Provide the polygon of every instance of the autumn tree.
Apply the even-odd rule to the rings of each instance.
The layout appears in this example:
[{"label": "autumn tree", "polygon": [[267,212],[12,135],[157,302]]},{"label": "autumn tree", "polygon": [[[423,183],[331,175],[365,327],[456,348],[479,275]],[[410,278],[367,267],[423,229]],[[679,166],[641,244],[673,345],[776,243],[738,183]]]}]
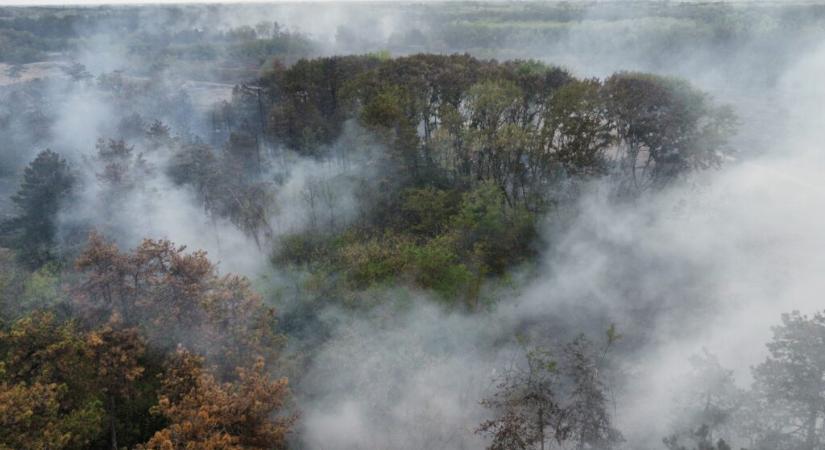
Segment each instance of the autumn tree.
[{"label": "autumn tree", "polygon": [[202,366],[202,360],[184,351],[179,351],[163,382],[163,388],[156,411],[167,419],[170,424],[155,434],[141,449],[150,450],[188,449],[192,448],[232,450],[265,450],[286,448],[286,438],[296,417],[286,414],[285,409],[289,396],[287,379],[272,380],[267,372],[263,361],[260,357],[250,367],[237,369],[237,380],[222,384]]},{"label": "autumn tree", "polygon": [[16,320],[8,330],[0,332],[0,449],[38,449],[85,448],[95,441],[103,427],[105,415],[95,378],[95,367],[82,332],[71,322],[60,323],[52,313],[36,313]]},{"label": "autumn tree", "polygon": [[152,343],[168,351],[180,344],[203,352],[226,373],[231,373],[244,359],[254,355],[265,357],[268,362],[273,362],[281,345],[282,338],[274,332],[274,312],[263,305],[260,296],[253,291],[245,278],[232,275],[220,276],[204,251],[185,253],[185,247],[175,245],[168,241],[146,240],[131,253],[121,252],[115,244],[105,241],[100,235],[92,234],[87,248],[77,260],[77,268],[86,275],[83,280],[74,290],[74,302],[91,323],[104,323],[115,318],[127,327],[139,326]]},{"label": "autumn tree", "polygon": [[151,380],[144,379],[147,368],[154,374],[159,368],[146,358],[144,337],[140,336],[137,329],[124,326],[116,320],[92,329],[85,329],[73,320],[60,320],[52,312],[35,312],[14,322],[7,332],[0,333],[0,362],[6,367],[3,379],[11,385],[54,386],[55,414],[58,425],[68,429],[68,441],[73,448],[119,448],[123,445],[133,445],[145,437],[147,431],[156,429],[157,424],[140,418],[148,416],[149,405],[145,401],[146,390],[154,397]]},{"label": "autumn tree", "polygon": [[89,435],[94,435],[99,424],[99,414],[94,408],[73,410],[68,413],[61,412],[61,401],[66,394],[66,385],[19,382],[14,385],[4,381],[0,381],[0,450],[30,450],[78,448],[89,443]]},{"label": "autumn tree", "polygon": [[45,150],[36,157],[25,170],[20,188],[12,198],[19,214],[0,226],[4,239],[16,250],[19,260],[29,268],[37,268],[57,257],[55,250],[55,240],[57,232],[57,215],[62,203],[71,192],[75,180],[65,160],[50,150]]},{"label": "autumn tree", "polygon": [[120,426],[118,420],[120,404],[129,401],[136,393],[136,383],[146,370],[140,362],[145,352],[145,342],[136,328],[123,328],[115,317],[113,322],[89,333],[86,338],[87,343],[92,360],[96,361],[97,366],[96,381],[105,399],[105,408],[107,415],[110,449],[115,450],[121,448],[118,444],[118,430]]}]

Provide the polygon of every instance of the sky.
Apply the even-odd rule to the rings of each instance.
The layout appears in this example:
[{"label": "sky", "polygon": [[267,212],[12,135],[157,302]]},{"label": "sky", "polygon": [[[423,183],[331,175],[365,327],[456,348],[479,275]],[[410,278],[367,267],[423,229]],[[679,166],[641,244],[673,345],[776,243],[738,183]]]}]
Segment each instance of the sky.
[{"label": "sky", "polygon": [[271,2],[271,0],[199,0],[154,0],[150,1],[130,0],[108,0],[104,1],[98,0],[7,0],[0,0],[0,5],[5,6],[29,6],[52,5],[96,5],[107,4],[111,5],[118,4],[159,4],[194,3],[260,3]]},{"label": "sky", "polygon": [[[307,0],[290,0],[286,1],[272,0],[0,0],[0,6],[64,6],[68,5],[72,6],[79,5],[85,6],[106,5],[121,5],[154,4],[211,3],[303,3]],[[311,0],[314,1],[328,2],[357,1],[359,0]]]},{"label": "sky", "polygon": [[[112,5],[156,4],[204,3],[286,3],[323,2],[357,2],[365,0],[288,0],[284,1],[274,0],[0,0],[0,6],[17,6],[66,5],[80,5],[89,6],[105,4]],[[389,1],[392,2],[401,2],[404,0],[379,0],[383,2]],[[573,2],[580,1],[586,1],[591,2],[595,0],[572,0]],[[682,0],[688,2],[698,0]],[[440,1],[438,0],[423,0],[426,1]],[[611,0],[600,0],[603,1],[613,1]],[[415,2],[420,4],[420,0]]]},{"label": "sky", "polygon": [[[297,3],[322,2],[334,3],[347,2],[359,2],[365,0],[0,0],[0,6],[73,6],[80,5],[84,6],[107,5],[126,5],[155,4],[210,3]],[[381,0],[381,2],[392,2],[400,0]]]}]

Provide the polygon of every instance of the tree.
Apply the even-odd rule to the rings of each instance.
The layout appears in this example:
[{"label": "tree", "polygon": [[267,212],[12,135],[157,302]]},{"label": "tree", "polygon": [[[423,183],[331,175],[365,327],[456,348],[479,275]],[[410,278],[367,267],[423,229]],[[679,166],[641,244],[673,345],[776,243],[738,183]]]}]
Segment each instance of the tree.
[{"label": "tree", "polygon": [[261,237],[271,237],[272,231],[268,221],[274,201],[270,182],[257,181],[261,163],[258,143],[248,135],[232,133],[224,151],[219,155],[208,145],[198,142],[182,145],[177,148],[167,172],[177,184],[189,184],[199,196],[207,213],[214,218],[227,218],[261,246]]},{"label": "tree", "polygon": [[11,199],[19,211],[17,216],[2,224],[0,228],[11,246],[16,250],[19,261],[29,267],[35,269],[56,258],[55,249],[55,239],[57,232],[57,215],[62,203],[71,192],[75,180],[66,161],[51,150],[45,150],[39,154],[25,170],[21,187]]},{"label": "tree", "polygon": [[66,394],[67,390],[65,385],[20,382],[12,385],[5,381],[0,381],[0,450],[32,450],[78,448],[88,444],[90,435],[94,435],[99,427],[99,412],[93,408],[73,410],[67,414],[61,413],[61,400]]},{"label": "tree", "polygon": [[730,108],[712,106],[705,94],[696,90],[684,81],[645,74],[631,73],[618,73],[605,80],[603,91],[606,98],[607,112],[619,141],[617,152],[618,173],[626,191],[637,191],[668,184],[693,169],[703,169],[719,165],[730,152],[725,140],[737,124]]},{"label": "tree", "polygon": [[787,426],[783,427],[787,439],[795,441],[796,448],[803,450],[813,450],[821,448],[825,431],[825,423],[822,419],[825,415],[825,313],[819,312],[810,317],[803,315],[796,311],[782,316],[782,325],[773,328],[773,340],[767,344],[769,355],[764,362],[753,369],[754,389],[768,400],[767,407],[781,409],[786,416]]},{"label": "tree", "polygon": [[92,75],[88,71],[84,65],[76,61],[66,66],[61,66],[61,70],[74,81],[76,82],[88,80],[92,78]]},{"label": "tree", "polygon": [[521,205],[512,206],[507,203],[505,194],[494,182],[483,182],[475,189],[464,194],[458,211],[452,219],[453,229],[458,233],[460,246],[466,252],[476,255],[483,266],[480,270],[498,274],[503,274],[509,264],[519,261],[531,254],[530,243],[536,232],[535,225],[535,217]]},{"label": "tree", "polygon": [[169,126],[158,120],[154,120],[148,127],[145,132],[146,137],[149,142],[150,148],[156,150],[164,146],[167,146],[172,143],[171,130]]},{"label": "tree", "polygon": [[482,405],[494,411],[495,418],[485,421],[476,430],[492,438],[490,450],[505,450],[538,448],[545,449],[548,442],[554,440],[559,443],[567,439],[568,430],[564,424],[565,414],[556,393],[559,377],[557,366],[548,353],[540,349],[524,349],[524,364],[512,367],[505,371],[496,385],[496,392],[490,397],[482,401]]},{"label": "tree", "polygon": [[97,174],[98,179],[112,189],[111,195],[120,191],[138,186],[150,169],[148,164],[141,154],[135,154],[134,147],[127,144],[124,140],[98,139],[96,144],[97,158],[101,170]]},{"label": "tree", "polygon": [[416,189],[407,189],[403,195],[404,199],[401,207],[404,217],[404,229],[420,235],[434,237],[445,231],[449,223],[449,219],[457,212],[459,198],[454,191],[438,189],[431,187]]},{"label": "tree", "polygon": [[[608,449],[622,440],[621,434],[613,425],[609,409],[609,396],[608,389],[600,373],[600,362],[592,344],[585,336],[579,336],[563,348],[564,369],[570,381],[570,388],[565,405],[565,419],[568,429],[568,438],[574,441],[577,449]],[[616,333],[609,331],[607,346],[603,354],[607,352]]]},{"label": "tree", "polygon": [[201,351],[210,358],[210,363],[219,364],[221,374],[230,374],[241,361],[252,356],[264,356],[269,363],[274,362],[282,341],[280,336],[274,332],[274,311],[264,306],[259,295],[254,292],[245,278],[232,275],[220,276],[203,251],[186,253],[185,248],[164,240],[156,241],[147,239],[131,253],[121,252],[116,245],[105,241],[100,235],[92,234],[87,247],[77,260],[76,267],[86,275],[74,289],[74,302],[89,324],[100,324],[114,320],[126,327],[139,327],[153,345],[165,350],[172,350],[179,344]]},{"label": "tree", "polygon": [[258,358],[250,368],[238,368],[236,381],[229,383],[219,383],[214,376],[202,368],[202,360],[187,352],[180,350],[163,383],[164,387],[155,411],[168,419],[171,424],[159,431],[143,446],[138,447],[142,450],[212,449],[231,450],[265,450],[286,448],[286,438],[296,417],[284,414],[284,409],[289,398],[288,384],[286,378],[271,380],[265,369],[263,360]]},{"label": "tree", "polygon": [[95,362],[91,357],[83,335],[72,322],[59,323],[53,314],[40,312],[18,319],[8,330],[0,332],[0,449],[32,449],[85,448],[98,436],[103,427],[105,413],[98,395],[98,387],[95,381]]},{"label": "tree", "polygon": [[701,354],[695,355],[690,358],[691,370],[683,383],[687,387],[685,395],[678,399],[681,403],[676,426],[676,431],[672,437],[674,443],[678,441],[680,436],[686,436],[692,439],[700,435],[708,443],[713,442],[715,436],[723,436],[728,437],[735,421],[735,415],[740,409],[745,398],[745,393],[736,386],[732,371],[723,367],[716,356],[705,349]]},{"label": "tree", "polygon": [[495,417],[482,423],[476,431],[486,434],[492,438],[490,449],[498,450],[546,448],[555,444],[564,449],[568,443],[575,445],[576,450],[591,449],[607,449],[623,441],[621,433],[613,427],[609,406],[609,392],[602,375],[608,351],[620,336],[612,325],[607,331],[607,342],[599,355],[588,339],[581,335],[563,347],[561,364],[553,360],[549,352],[540,348],[524,348],[524,361],[508,369],[499,378],[494,395],[482,401],[482,405],[493,410]]},{"label": "tree", "polygon": [[112,323],[106,325],[100,329],[90,332],[86,339],[93,360],[97,362],[97,370],[96,379],[105,398],[105,407],[108,417],[108,424],[111,449],[118,450],[118,404],[131,398],[136,391],[135,386],[136,381],[142,376],[145,370],[140,361],[145,352],[145,343],[136,328],[125,328],[120,325],[115,317]]},{"label": "tree", "polygon": [[[609,168],[605,154],[612,141],[610,134],[611,128],[606,116],[605,106],[600,94],[600,83],[596,80],[584,80],[582,81],[571,81],[559,88],[552,97],[545,111],[541,137],[542,142],[538,155],[532,157],[531,164],[552,173],[552,168],[549,164],[558,163],[570,175],[598,175],[603,173]],[[551,159],[543,162],[542,157]]]}]

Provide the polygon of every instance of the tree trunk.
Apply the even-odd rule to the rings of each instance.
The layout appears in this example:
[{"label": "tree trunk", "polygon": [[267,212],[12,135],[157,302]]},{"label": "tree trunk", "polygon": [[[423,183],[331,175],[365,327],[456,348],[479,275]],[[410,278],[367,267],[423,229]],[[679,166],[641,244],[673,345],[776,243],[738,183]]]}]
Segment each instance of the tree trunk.
[{"label": "tree trunk", "polygon": [[115,402],[115,398],[112,394],[109,397],[109,411],[110,425],[111,447],[112,450],[118,450],[117,439],[116,423],[115,410],[116,405]]},{"label": "tree trunk", "polygon": [[538,424],[539,428],[539,432],[540,446],[541,450],[545,450],[545,445],[544,424],[544,420],[543,413],[544,413],[543,409],[539,409],[539,422]]}]

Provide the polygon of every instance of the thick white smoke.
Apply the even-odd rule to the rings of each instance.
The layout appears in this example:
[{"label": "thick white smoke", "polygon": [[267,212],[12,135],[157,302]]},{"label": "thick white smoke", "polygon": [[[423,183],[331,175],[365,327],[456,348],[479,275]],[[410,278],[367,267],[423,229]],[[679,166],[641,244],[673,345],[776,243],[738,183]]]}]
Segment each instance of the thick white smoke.
[{"label": "thick white smoke", "polygon": [[821,175],[825,169],[821,145],[825,137],[818,109],[825,97],[820,81],[825,75],[825,46],[819,46],[788,67],[775,85],[746,85],[739,79],[716,77],[695,80],[699,85],[734,103],[744,121],[736,145],[745,145],[738,160],[666,192],[652,193],[632,203],[614,204],[597,185],[581,200],[578,219],[562,230],[549,224],[546,239],[554,243],[543,259],[539,273],[515,298],[502,298],[495,312],[467,317],[422,306],[393,318],[388,329],[375,328],[373,318],[344,324],[317,360],[301,388],[318,396],[307,404],[302,429],[310,448],[477,448],[481,443],[473,428],[485,414],[478,401],[489,392],[489,381],[510,350],[505,344],[497,355],[488,350],[526,330],[533,336],[555,337],[557,342],[582,331],[598,339],[612,322],[630,342],[620,343],[622,380],[618,386],[616,420],[629,449],[659,449],[675,412],[674,398],[693,387],[685,384],[689,357],[705,348],[717,354],[722,364],[733,369],[742,388],[750,383],[750,368],[766,357],[765,345],[782,313],[794,310],[811,313],[824,307],[825,242],[821,234],[825,226],[825,187]]}]

